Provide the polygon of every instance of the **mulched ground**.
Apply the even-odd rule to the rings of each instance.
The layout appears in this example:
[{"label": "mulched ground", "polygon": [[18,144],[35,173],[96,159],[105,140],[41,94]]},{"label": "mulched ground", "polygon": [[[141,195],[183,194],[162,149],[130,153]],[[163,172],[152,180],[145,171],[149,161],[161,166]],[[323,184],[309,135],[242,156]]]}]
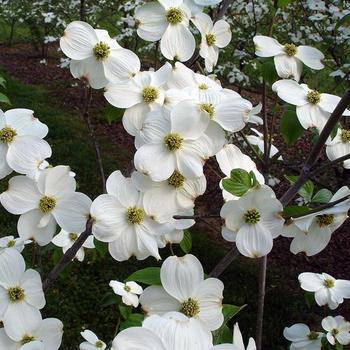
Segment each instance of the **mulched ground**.
[{"label": "mulched ground", "polygon": [[[5,47],[0,45],[0,66],[5,68],[10,74],[24,82],[45,87],[49,92],[53,102],[68,111],[73,112],[79,117],[79,111],[81,100],[77,83],[70,75],[69,69],[63,69],[58,67],[59,60],[56,48],[50,49],[50,57],[46,60],[47,64],[40,63],[41,58],[35,53],[30,45],[22,44],[12,48]],[[343,278],[350,279],[350,255],[349,222],[334,233],[332,241],[324,251],[313,257],[308,258],[302,255],[295,256],[289,252],[289,240],[282,237],[275,240],[275,246],[269,257],[270,264],[295,277],[301,272],[307,271],[320,272],[327,272],[337,278]],[[101,118],[94,118],[94,122],[98,138],[107,136],[112,145],[117,146],[125,151],[126,157],[131,159],[134,151],[133,140],[124,130],[121,123],[114,123],[110,125]],[[207,193],[199,199],[197,209],[198,213],[218,213],[222,202],[221,194],[218,188],[218,170],[214,160],[211,160],[206,167],[206,173],[209,183]],[[284,174],[297,174],[298,167],[309,153],[310,145],[306,136],[286,152],[285,164],[273,167],[274,172],[281,178]],[[350,178],[339,167],[336,172],[330,169],[318,176],[317,180],[325,186],[335,190],[345,184],[350,185]],[[210,220],[199,222],[198,227],[210,233],[214,240],[220,240],[224,246],[229,247],[220,237],[218,221]],[[107,104],[101,93],[95,91],[92,106],[92,114],[97,113]],[[260,95],[243,90],[242,95],[255,103],[259,102]],[[283,180],[275,189],[277,196],[281,196],[289,186]],[[283,143],[279,134],[275,132],[273,136],[277,146],[283,149]],[[279,129],[278,122],[274,130]],[[269,103],[273,103],[272,99]]]}]

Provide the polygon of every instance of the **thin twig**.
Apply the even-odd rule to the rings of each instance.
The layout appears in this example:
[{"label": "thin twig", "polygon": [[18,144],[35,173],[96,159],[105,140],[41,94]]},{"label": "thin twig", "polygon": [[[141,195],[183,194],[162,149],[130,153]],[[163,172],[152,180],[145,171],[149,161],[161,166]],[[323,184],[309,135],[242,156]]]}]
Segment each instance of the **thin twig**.
[{"label": "thin twig", "polygon": [[176,215],[172,217],[176,220],[189,219],[195,220],[196,219],[206,219],[210,218],[214,219],[221,218],[220,214],[209,214],[205,215],[193,215],[189,216],[185,215]]},{"label": "thin twig", "polygon": [[235,245],[230,249],[230,250],[220,261],[209,274],[210,277],[219,277],[228,267],[235,259],[235,258],[239,256],[239,252]]},{"label": "thin twig", "polygon": [[348,154],[343,156],[333,160],[334,161],[332,161],[325,163],[311,172],[309,176],[311,177],[319,173],[323,170],[338,164],[346,160],[350,159],[350,153]]}]

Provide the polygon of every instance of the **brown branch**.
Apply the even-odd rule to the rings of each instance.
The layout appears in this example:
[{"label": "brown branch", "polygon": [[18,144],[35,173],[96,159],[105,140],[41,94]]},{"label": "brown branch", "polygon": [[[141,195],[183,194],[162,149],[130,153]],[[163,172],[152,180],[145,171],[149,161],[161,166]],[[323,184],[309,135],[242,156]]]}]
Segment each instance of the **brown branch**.
[{"label": "brown branch", "polygon": [[323,170],[338,164],[346,160],[350,159],[350,153],[348,154],[343,156],[333,160],[334,161],[332,161],[325,163],[311,172],[309,176],[311,177],[319,173]]},{"label": "brown branch", "polygon": [[59,275],[65,268],[74,258],[79,250],[87,239],[92,233],[92,220],[88,220],[87,222],[85,231],[82,233],[80,235],[71,248],[67,250],[67,251],[60,260],[55,267],[51,270],[46,279],[43,283],[43,290],[45,291],[52,286],[52,285],[58,277]]},{"label": "brown branch", "polygon": [[239,255],[239,252],[235,245],[230,249],[230,250],[220,261],[209,274],[210,277],[219,277],[228,267]]},{"label": "brown branch", "polygon": [[205,215],[193,215],[189,216],[185,215],[177,215],[173,216],[173,219],[177,220],[188,219],[194,219],[192,220],[199,219],[209,219],[207,218],[215,219],[220,218],[222,217],[218,214],[209,214]]}]

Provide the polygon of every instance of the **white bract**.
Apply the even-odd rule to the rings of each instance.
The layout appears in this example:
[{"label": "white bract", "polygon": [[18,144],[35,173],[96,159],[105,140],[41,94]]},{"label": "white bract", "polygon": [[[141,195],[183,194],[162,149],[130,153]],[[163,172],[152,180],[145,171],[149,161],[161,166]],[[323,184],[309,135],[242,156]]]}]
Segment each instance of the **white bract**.
[{"label": "white bract", "polygon": [[224,48],[230,43],[232,35],[229,24],[225,20],[220,20],[214,23],[211,18],[207,14],[203,13],[198,13],[191,19],[201,33],[201,41],[199,55],[205,59],[205,67],[208,72],[212,72],[217,63],[219,55],[219,48]]},{"label": "white bract", "polygon": [[0,238],[0,251],[4,249],[11,249],[11,248],[15,249],[20,252],[22,252],[24,248],[25,245],[31,243],[30,239],[26,241],[21,238],[16,238],[13,236],[7,236],[5,237]]},{"label": "white bract", "polygon": [[[320,93],[319,91],[310,89],[306,84],[299,84],[293,80],[280,80],[273,84],[272,88],[278,95],[281,99],[288,103],[296,106],[296,113],[300,123],[305,129],[316,127],[320,134],[321,132],[335,108],[340,101],[340,97],[325,93]],[[346,109],[343,115],[350,116],[350,111]]]},{"label": "white bract", "polygon": [[274,61],[277,73],[282,78],[292,78],[299,82],[303,67],[302,63],[311,68],[316,70],[320,70],[324,68],[322,61],[325,58],[322,52],[315,48],[303,45],[301,46],[297,46],[291,43],[289,44],[281,45],[277,40],[267,36],[258,35],[253,38],[256,49],[255,54],[260,57],[274,57]]},{"label": "white bract", "polygon": [[[229,178],[232,170],[235,169],[242,169],[248,172],[252,171],[255,175],[257,180],[260,184],[264,184],[264,178],[262,174],[257,169],[256,165],[250,157],[242,153],[238,147],[232,144],[226,144],[216,155],[216,159],[222,172],[226,175],[226,178]],[[227,191],[222,187],[222,179],[220,185],[223,193],[223,197],[225,201],[240,198],[235,196]]]},{"label": "white bract", "polygon": [[60,47],[64,54],[73,60],[71,63],[71,71],[73,76],[86,81],[93,88],[99,89],[104,87],[109,81],[118,83],[129,79],[140,70],[140,62],[136,54],[129,50],[123,48],[118,44],[116,40],[110,38],[107,31],[103,30],[96,30],[87,23],[80,21],[74,21],[69,24],[60,40]]},{"label": "white bract", "polygon": [[153,286],[146,288],[140,298],[140,302],[144,311],[148,315],[156,314],[163,315],[167,312],[176,311],[199,322],[202,328],[208,330],[216,330],[222,325],[223,321],[222,307],[223,291],[224,286],[222,282],[215,278],[204,279],[204,274],[202,266],[198,259],[194,256],[189,254],[182,257],[172,256],[167,258],[164,262],[161,268],[161,279],[162,287],[158,286]]},{"label": "white bract", "polygon": [[86,331],[81,332],[81,336],[87,341],[85,341],[79,345],[79,349],[82,350],[102,350],[106,349],[106,344],[96,336],[93,332],[89,330],[84,330]]},{"label": "white bract", "polygon": [[337,316],[333,317],[329,316],[322,320],[322,325],[323,329],[327,331],[327,339],[330,344],[334,345],[338,343],[342,345],[348,345],[350,342],[350,322],[346,321],[343,316]]},{"label": "white bract", "polygon": [[6,210],[15,215],[20,215],[17,226],[19,235],[22,239],[30,239],[36,242],[40,245],[46,245],[50,242],[56,230],[56,221],[60,227],[69,232],[83,232],[85,228],[89,215],[91,200],[83,193],[75,192],[76,186],[76,182],[70,173],[70,168],[65,166],[58,166],[44,170],[41,174],[37,182],[27,177],[21,176],[16,176],[10,179],[8,190],[0,194],[0,201]]},{"label": "white bract", "polygon": [[253,338],[249,338],[249,341],[247,347],[245,347],[240,329],[238,324],[237,322],[234,326],[233,335],[233,344],[225,344],[217,345],[212,348],[212,350],[256,350],[256,346],[255,342]]},{"label": "white bract", "polygon": [[131,281],[124,283],[117,281],[114,280],[110,281],[109,286],[113,289],[114,293],[122,297],[122,300],[124,304],[131,306],[131,305],[136,308],[139,304],[139,299],[138,295],[142,294],[143,290],[143,288],[135,282]]},{"label": "white bract", "polygon": [[[62,229],[52,240],[52,243],[58,247],[62,247],[63,253],[64,254],[66,253],[68,249],[70,249],[77,240],[81,234],[82,233],[68,232]],[[95,248],[94,242],[94,238],[91,234],[79,249],[75,257],[78,261],[82,262],[84,260],[85,256],[85,249],[91,249]]]},{"label": "white bract", "polygon": [[[336,159],[350,154],[350,130],[349,130],[345,128],[338,128],[336,136],[331,140],[327,141],[326,153],[330,161],[331,160],[332,161]],[[344,168],[346,169],[350,169],[350,159],[346,159],[343,163]]]},{"label": "white bract", "polygon": [[47,142],[43,138],[47,135],[48,131],[47,126],[34,117],[34,111],[26,109],[12,109],[4,112],[0,109],[0,180],[10,174],[13,170],[21,174],[34,178],[39,170],[40,166],[47,158],[51,157],[51,148]]},{"label": "white bract", "polygon": [[307,325],[299,323],[290,327],[286,327],[283,332],[284,337],[293,343],[290,346],[290,350],[320,350],[322,346],[321,344],[324,334],[320,332],[312,331],[310,329]]},{"label": "white bract", "polygon": [[137,259],[142,260],[150,256],[160,259],[157,242],[157,236],[171,232],[174,228],[174,224],[162,223],[157,222],[153,217],[157,217],[157,212],[148,212],[148,204],[143,195],[137,188],[130,178],[125,178],[119,170],[111,174],[107,180],[107,194],[100,195],[92,204],[91,209],[91,215],[93,219],[93,224],[92,231],[97,240],[109,243],[109,251],[112,257],[119,261],[124,261],[135,255]]},{"label": "white bract", "polygon": [[277,200],[272,189],[265,185],[260,185],[247,192],[237,200],[232,200],[225,203],[221,210],[220,215],[225,221],[225,225],[222,230],[222,234],[225,239],[231,242],[235,242],[237,247],[241,254],[251,258],[257,258],[266,255],[271,251],[273,244],[273,239],[279,237],[285,220],[281,217],[283,208],[279,200]]},{"label": "white bract", "polygon": [[[285,225],[282,234],[283,236],[293,238],[291,243],[290,250],[293,254],[297,254],[303,252],[308,256],[312,256],[322,251],[328,244],[332,236],[332,233],[341,226],[348,216],[348,211],[350,207],[350,200],[345,200],[328,209],[323,210],[317,213],[294,219]],[[331,202],[336,201],[350,194],[350,189],[346,186],[342,186],[333,196],[330,201]]]},{"label": "white bract", "polygon": [[160,40],[160,48],[164,57],[170,60],[186,61],[191,58],[195,50],[195,39],[189,28],[189,20],[191,16],[191,10],[185,5],[183,0],[160,0],[157,2],[150,2],[136,9],[135,16],[138,29],[137,33],[142,39],[153,42]]},{"label": "white bract", "polygon": [[331,276],[325,273],[320,274],[308,272],[300,274],[298,278],[302,289],[306,291],[315,293],[315,299],[318,305],[321,306],[327,305],[332,310],[337,308],[344,300],[344,298],[350,298],[350,281],[346,280],[339,279],[335,279]]},{"label": "white bract", "polygon": [[42,287],[41,277],[38,272],[32,269],[25,270],[25,262],[20,253],[12,249],[1,254],[0,267],[0,319],[3,321],[6,332],[10,337],[18,331],[23,320],[24,324],[33,322],[40,317],[39,309],[43,308],[45,304],[45,299]]}]

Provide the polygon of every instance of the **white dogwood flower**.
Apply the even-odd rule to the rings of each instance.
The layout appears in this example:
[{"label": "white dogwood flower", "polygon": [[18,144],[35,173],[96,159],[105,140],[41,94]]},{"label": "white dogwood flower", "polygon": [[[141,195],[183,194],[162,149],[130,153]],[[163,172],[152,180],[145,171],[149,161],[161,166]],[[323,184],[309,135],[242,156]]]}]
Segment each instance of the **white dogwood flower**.
[{"label": "white dogwood flower", "polygon": [[288,340],[292,342],[290,349],[293,350],[301,349],[304,350],[321,350],[322,346],[321,342],[323,337],[324,337],[324,333],[320,332],[312,331],[310,329],[307,325],[301,323],[297,323],[290,327],[286,327],[283,332],[284,337]]},{"label": "white dogwood flower", "polygon": [[260,57],[274,57],[274,61],[277,73],[280,77],[286,79],[291,77],[299,82],[303,67],[302,63],[311,68],[316,70],[320,70],[324,68],[322,61],[324,57],[323,53],[317,49],[312,47],[303,45],[297,46],[291,43],[282,45],[275,39],[267,36],[256,35],[253,39],[256,49],[255,54]]},{"label": "white dogwood flower", "polygon": [[233,335],[233,344],[226,344],[216,345],[210,350],[256,350],[256,346],[255,342],[253,338],[249,338],[249,341],[247,347],[245,347],[240,329],[238,324],[237,322],[234,326]]},{"label": "white dogwood flower", "polygon": [[[203,163],[213,154],[215,147],[213,143],[215,137],[210,137],[205,134],[209,123],[209,119],[204,111],[194,101],[188,100],[175,106],[169,118],[163,113],[159,111],[150,112],[145,120],[142,132],[140,135],[141,140],[138,144],[142,144],[137,151],[134,158],[135,166],[137,170],[150,176],[155,181],[163,181],[169,179],[176,170],[188,179],[194,179],[203,175]],[[158,164],[162,164],[161,168]]]},{"label": "white dogwood flower", "polygon": [[[62,248],[64,254],[66,253],[68,249],[70,249],[82,233],[68,232],[62,229],[52,240],[52,243],[57,246]],[[91,234],[79,249],[75,257],[78,261],[82,262],[84,260],[85,256],[85,249],[91,249],[95,248],[94,242],[94,238]]]},{"label": "white dogwood flower", "polygon": [[[260,184],[264,184],[264,178],[262,174],[258,170],[253,160],[248,156],[242,153],[240,149],[236,145],[230,144],[226,144],[216,155],[216,159],[222,172],[226,175],[226,178],[229,178],[232,170],[239,168],[247,171],[248,172],[252,171],[255,175],[257,180]],[[226,201],[239,198],[230,193],[223,188],[221,179],[220,186],[222,190],[224,200]]]},{"label": "white dogwood flower", "polygon": [[161,268],[161,279],[162,287],[158,286],[153,286],[146,288],[140,298],[140,302],[144,311],[148,315],[156,314],[163,315],[167,312],[176,311],[185,315],[189,318],[194,318],[205,330],[216,330],[223,324],[222,303],[223,283],[219,280],[215,278],[204,279],[204,274],[202,266],[198,259],[194,256],[190,254],[183,257],[172,256],[167,258],[164,262]]},{"label": "white dogwood flower", "polygon": [[79,334],[81,334],[81,336],[87,341],[85,341],[79,345],[79,350],[102,350],[106,349],[107,345],[95,335],[96,334],[89,330],[85,330]]},{"label": "white dogwood flower", "polygon": [[[326,144],[326,153],[328,158],[332,161],[343,156],[350,154],[350,130],[349,130],[345,128],[338,128],[336,136],[331,140],[328,140]],[[343,165],[345,169],[350,169],[350,159],[343,161]]]},{"label": "white dogwood flower", "polygon": [[298,278],[302,289],[306,291],[315,293],[315,299],[318,305],[321,306],[328,305],[329,308],[333,310],[337,308],[344,300],[344,298],[350,298],[350,281],[340,279],[336,279],[329,275],[325,273],[320,274],[308,272],[300,274]]},{"label": "white dogwood flower", "polygon": [[22,320],[25,324],[33,322],[40,316],[39,310],[45,306],[45,299],[43,291],[41,278],[38,272],[32,269],[25,270],[25,262],[20,253],[15,250],[8,250],[1,254],[0,266],[1,270],[0,279],[0,318],[3,322],[7,334],[12,338],[11,334],[15,334],[20,328]]},{"label": "white dogwood flower", "polygon": [[11,249],[11,248],[15,249],[19,252],[22,252],[26,244],[28,244],[32,242],[29,240],[24,240],[21,238],[20,237],[16,238],[13,236],[8,236],[0,238],[0,251],[4,249]]},{"label": "white dogwood flower", "polygon": [[0,348],[6,350],[51,350],[57,350],[60,348],[62,341],[63,329],[63,325],[61,321],[55,318],[50,318],[42,319],[40,312],[33,317],[28,318],[23,315],[16,320],[17,323],[15,327],[10,330],[6,329],[0,329]]},{"label": "white dogwood flower", "polygon": [[162,88],[166,83],[172,68],[170,64],[168,62],[156,72],[149,71],[137,73],[132,79],[124,83],[112,84],[107,85],[104,95],[108,102],[114,106],[120,108],[126,108],[123,118],[123,125],[127,132],[133,136],[137,135],[142,127],[145,116],[149,111],[158,109],[164,104],[164,92]]},{"label": "white dogwood flower", "polygon": [[327,336],[326,334],[327,339],[330,344],[334,345],[338,343],[342,345],[348,345],[350,342],[350,322],[346,321],[343,316],[337,316],[333,317],[329,316],[322,320],[321,324],[322,324],[323,329],[327,331]]},{"label": "white dogwood flower", "polygon": [[195,16],[191,19],[201,33],[201,41],[199,55],[205,59],[205,67],[208,72],[212,72],[217,63],[219,55],[219,48],[223,48],[227,46],[230,42],[232,37],[230,26],[226,21],[222,20],[218,21],[214,24],[210,16],[202,12],[195,14]]},{"label": "white dogwood flower", "polygon": [[105,86],[107,81],[118,83],[129,79],[140,70],[140,61],[136,54],[129,50],[122,48],[115,40],[110,38],[107,31],[103,30],[96,30],[87,23],[80,21],[73,21],[66,28],[63,35],[60,40],[60,47],[64,54],[73,60],[71,69],[73,76],[77,77],[88,82],[92,88],[101,88]]},{"label": "white dogwood flower", "polygon": [[195,39],[189,28],[189,20],[191,16],[191,10],[185,5],[183,0],[160,0],[157,2],[150,2],[136,9],[135,16],[138,29],[137,34],[144,40],[153,42],[160,40],[160,48],[164,57],[170,60],[188,61],[195,51]]},{"label": "white dogwood flower", "polygon": [[17,227],[19,235],[23,240],[32,239],[40,245],[45,245],[50,242],[56,230],[56,221],[60,227],[69,232],[80,232],[84,231],[89,214],[91,200],[83,193],[75,192],[76,186],[76,182],[70,173],[70,168],[65,166],[58,166],[44,170],[41,174],[37,182],[27,177],[21,176],[16,176],[10,179],[8,190],[0,194],[0,201],[4,208],[11,213],[16,215],[20,215]]},{"label": "white dogwood flower", "polygon": [[[299,218],[293,219],[291,223],[285,225],[281,235],[293,238],[291,243],[290,250],[293,254],[297,254],[303,252],[308,256],[312,256],[322,251],[328,244],[334,231],[339,228],[348,217],[348,211],[350,207],[350,200],[346,200],[335,205],[334,207],[323,210],[315,214],[309,215]],[[342,198],[350,194],[350,189],[346,186],[342,186],[333,196],[329,202],[332,202]]]},{"label": "white dogwood flower", "polygon": [[43,138],[47,135],[48,131],[47,126],[34,117],[34,111],[26,109],[12,109],[4,112],[0,109],[0,179],[10,174],[13,170],[21,174],[34,178],[39,169],[41,163],[51,156],[51,148],[47,142]]},{"label": "white dogwood flower", "polygon": [[131,281],[124,283],[117,281],[114,280],[110,281],[109,286],[113,289],[114,293],[122,297],[122,302],[126,305],[132,306],[136,308],[139,304],[139,299],[138,295],[142,294],[143,290],[143,288],[135,282]]},{"label": "white dogwood flower", "polygon": [[155,222],[152,214],[147,211],[147,204],[144,200],[143,195],[132,182],[130,178],[125,178],[120,171],[116,171],[109,176],[106,183],[107,189],[107,194],[100,195],[92,204],[91,209],[91,215],[93,219],[93,224],[92,231],[97,240],[109,243],[109,251],[112,257],[119,261],[124,261],[135,255],[137,259],[142,260],[149,256],[153,256],[157,259],[161,259],[158,251],[157,238],[158,235],[169,233],[173,228],[173,224]]},{"label": "white dogwood flower", "polygon": [[[260,185],[250,190],[237,200],[228,201],[223,205],[220,215],[225,221],[225,226],[222,232],[223,236],[227,241],[235,242],[240,253],[248,257],[255,258],[266,255],[271,251],[273,244],[273,239],[279,236],[283,226],[284,220],[281,215],[283,207],[271,188],[265,185]],[[265,203],[269,203],[268,207]]]},{"label": "white dogwood flower", "polygon": [[[325,93],[320,93],[319,91],[310,89],[306,84],[299,84],[293,80],[279,80],[273,84],[272,88],[283,101],[296,106],[296,113],[300,123],[305,129],[316,127],[320,133],[340,100],[340,97]],[[346,109],[343,115],[350,116],[350,111]]]}]

